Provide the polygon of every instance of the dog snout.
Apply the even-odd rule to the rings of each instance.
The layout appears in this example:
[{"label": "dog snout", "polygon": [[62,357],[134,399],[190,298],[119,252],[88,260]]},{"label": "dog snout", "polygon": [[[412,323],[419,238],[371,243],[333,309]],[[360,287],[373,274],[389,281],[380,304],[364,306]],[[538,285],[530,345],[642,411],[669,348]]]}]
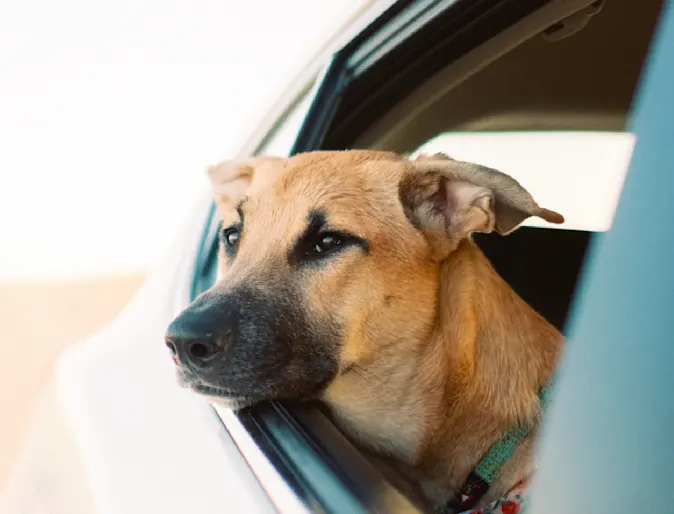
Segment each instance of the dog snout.
[{"label": "dog snout", "polygon": [[175,363],[187,367],[197,369],[205,368],[225,355],[229,347],[232,334],[232,327],[228,325],[234,318],[231,305],[221,305],[222,302],[214,302],[207,299],[198,300],[178,316],[169,326],[165,335],[165,342]]},{"label": "dog snout", "polygon": [[209,338],[196,339],[175,332],[171,332],[166,335],[166,344],[176,364],[186,365],[197,368],[202,368],[207,366],[210,361],[223,352],[223,349]]}]

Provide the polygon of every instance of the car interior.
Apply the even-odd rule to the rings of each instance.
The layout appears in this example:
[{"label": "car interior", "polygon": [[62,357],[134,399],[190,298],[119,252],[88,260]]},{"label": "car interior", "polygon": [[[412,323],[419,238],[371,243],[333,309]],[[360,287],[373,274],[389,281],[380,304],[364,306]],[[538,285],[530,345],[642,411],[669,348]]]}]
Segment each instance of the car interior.
[{"label": "car interior", "polygon": [[[402,153],[413,153],[439,134],[472,131],[585,131],[620,132],[625,130],[633,98],[661,5],[659,0],[651,0],[637,3],[630,0],[610,0],[590,4],[586,1],[564,0],[549,4],[476,50],[453,62],[420,85],[364,131],[351,146],[355,148],[387,149]],[[507,237],[478,234],[475,239],[500,273],[518,293],[558,328],[563,328],[591,234],[587,231],[524,227]],[[568,20],[575,21],[574,15],[580,8],[588,8],[584,26],[562,38],[554,38],[555,31],[563,32],[564,21],[558,22],[561,12],[571,13]]]}]

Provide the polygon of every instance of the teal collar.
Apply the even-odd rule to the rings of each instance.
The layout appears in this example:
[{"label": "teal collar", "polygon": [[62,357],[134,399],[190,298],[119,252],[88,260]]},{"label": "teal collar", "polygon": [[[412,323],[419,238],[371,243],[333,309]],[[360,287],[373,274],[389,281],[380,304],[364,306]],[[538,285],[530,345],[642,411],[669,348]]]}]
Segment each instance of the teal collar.
[{"label": "teal collar", "polygon": [[[529,434],[531,427],[524,425],[511,427],[496,441],[487,454],[483,457],[454,498],[447,502],[441,512],[446,514],[462,512],[475,506],[488,490],[499,475],[504,465],[513,455],[522,442]],[[539,395],[541,410],[545,411],[548,405],[552,383],[551,381],[540,390]]]}]

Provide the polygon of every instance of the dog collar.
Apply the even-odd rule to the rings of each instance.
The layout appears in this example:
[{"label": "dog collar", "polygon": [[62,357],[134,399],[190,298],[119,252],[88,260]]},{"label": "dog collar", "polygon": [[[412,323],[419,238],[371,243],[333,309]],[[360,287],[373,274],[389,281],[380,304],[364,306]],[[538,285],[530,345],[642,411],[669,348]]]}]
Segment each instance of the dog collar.
[{"label": "dog collar", "polygon": [[[449,514],[469,512],[485,494],[494,482],[505,464],[513,455],[519,446],[529,433],[531,426],[521,425],[511,428],[502,435],[479,462],[457,494],[440,509],[440,514]],[[511,503],[517,503],[517,512],[522,501],[518,485],[505,498],[496,502],[481,512],[499,512],[496,508]],[[540,406],[543,411],[547,408],[551,386],[550,382],[539,391]]]}]

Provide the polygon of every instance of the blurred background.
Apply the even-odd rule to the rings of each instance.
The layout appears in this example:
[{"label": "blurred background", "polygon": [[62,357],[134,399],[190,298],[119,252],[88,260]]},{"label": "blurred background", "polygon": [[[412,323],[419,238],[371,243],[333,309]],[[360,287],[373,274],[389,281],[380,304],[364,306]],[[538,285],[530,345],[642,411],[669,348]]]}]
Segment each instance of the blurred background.
[{"label": "blurred background", "polygon": [[157,263],[205,185],[205,166],[231,155],[297,71],[344,22],[367,4],[366,0],[311,1],[147,0],[136,2],[117,0],[3,0],[0,4],[0,325],[2,332],[0,343],[0,490],[11,467],[39,390],[57,353],[103,327],[128,303],[150,269]]}]

